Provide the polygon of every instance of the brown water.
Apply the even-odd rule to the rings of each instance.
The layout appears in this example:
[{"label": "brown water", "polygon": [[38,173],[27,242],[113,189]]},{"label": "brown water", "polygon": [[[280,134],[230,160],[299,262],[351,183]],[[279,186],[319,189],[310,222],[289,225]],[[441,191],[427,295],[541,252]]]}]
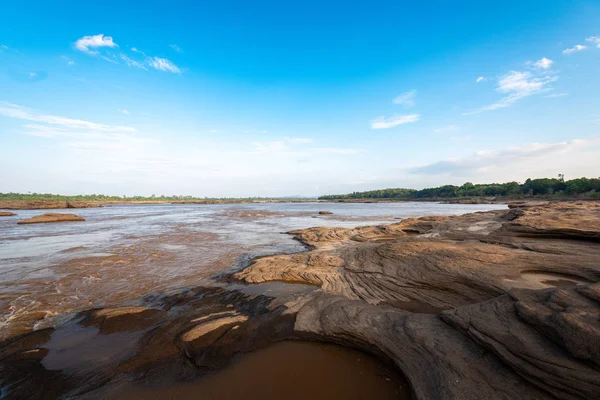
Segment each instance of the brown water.
[{"label": "brown water", "polygon": [[[49,224],[17,225],[17,221],[43,213],[38,210],[16,211],[17,216],[0,218],[0,340],[31,329],[56,325],[66,313],[95,307],[136,305],[140,296],[192,287],[216,285],[215,276],[245,266],[252,257],[303,251],[304,247],[284,232],[319,225],[349,227],[397,222],[401,218],[429,215],[447,215],[502,208],[504,205],[457,205],[426,203],[353,204],[349,203],[279,203],[275,204],[212,205],[117,205],[94,209],[78,209],[75,213],[86,218],[86,222],[70,222]],[[334,215],[318,216],[320,210],[332,211]],[[73,210],[57,210],[57,212],[73,212]]]},{"label": "brown water", "polygon": [[401,400],[410,398],[410,389],[406,380],[391,368],[383,364],[371,356],[357,351],[332,345],[305,342],[285,341],[255,352],[241,356],[229,367],[197,382],[154,387],[124,386],[102,397],[106,399],[123,400],[131,399],[164,400],[178,399],[227,400],[241,399],[250,400],[285,399],[292,400],[322,399],[332,400],[377,399],[381,400],[392,399]]}]

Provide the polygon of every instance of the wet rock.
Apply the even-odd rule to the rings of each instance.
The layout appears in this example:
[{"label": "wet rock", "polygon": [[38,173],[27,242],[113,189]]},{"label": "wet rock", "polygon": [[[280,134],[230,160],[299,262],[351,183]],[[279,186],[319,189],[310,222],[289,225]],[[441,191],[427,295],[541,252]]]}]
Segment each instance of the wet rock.
[{"label": "wet rock", "polygon": [[16,214],[11,212],[0,212],[0,217],[15,216],[16,216]]},{"label": "wet rock", "polygon": [[25,224],[44,223],[59,222],[80,221],[84,221],[86,220],[82,217],[73,214],[51,213],[47,213],[42,215],[19,221],[18,224]]},{"label": "wet rock", "polygon": [[161,310],[144,307],[121,307],[119,308],[110,308],[95,310],[85,313],[86,315],[82,322],[82,326],[95,326],[99,328],[101,333],[106,334],[146,329],[151,326],[164,317],[165,312]]},{"label": "wet rock", "polygon": [[332,215],[335,213],[328,211],[319,211],[319,215]]},{"label": "wet rock", "polygon": [[34,332],[0,343],[0,375],[10,395],[41,399],[40,393],[51,393],[55,397],[75,397],[127,378],[131,382],[192,379],[225,365],[237,354],[261,348],[270,343],[287,339],[309,339],[356,347],[394,363],[410,381],[415,399],[583,399],[600,398],[600,246],[592,237],[599,228],[595,209],[584,210],[580,205],[554,203],[547,206],[468,214],[463,216],[408,219],[392,225],[350,229],[338,228],[314,228],[292,232],[296,237],[312,249],[304,253],[262,257],[232,276],[247,283],[278,281],[307,283],[321,288],[301,295],[278,298],[219,289],[195,287],[169,294],[157,293],[140,300],[144,306],[91,310],[77,315],[79,323],[87,327],[97,345],[119,340],[120,357],[111,364],[100,363],[75,374],[64,374],[46,366],[60,366],[61,353],[72,366],[80,345],[60,342],[59,353],[51,342],[70,333],[67,328]]},{"label": "wet rock", "polygon": [[343,297],[320,294],[298,311],[295,327],[296,334],[310,338],[331,341],[340,344],[369,350],[377,355],[393,360],[410,382],[416,399],[549,399],[553,397],[525,381],[497,358],[434,315],[414,314],[387,306],[374,306],[361,301],[352,301]]}]

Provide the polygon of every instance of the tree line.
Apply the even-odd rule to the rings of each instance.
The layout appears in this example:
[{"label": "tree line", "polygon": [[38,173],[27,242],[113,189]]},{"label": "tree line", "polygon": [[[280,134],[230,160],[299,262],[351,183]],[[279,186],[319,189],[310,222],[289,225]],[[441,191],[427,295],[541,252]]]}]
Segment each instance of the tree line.
[{"label": "tree line", "polygon": [[527,179],[524,183],[515,182],[484,184],[475,184],[468,182],[461,186],[447,185],[419,190],[404,188],[393,188],[336,195],[326,195],[318,198],[322,200],[367,199],[404,199],[402,200],[472,197],[491,197],[506,196],[519,197],[556,195],[575,196],[582,196],[600,198],[600,178],[579,178],[565,181],[561,174],[560,178]]}]

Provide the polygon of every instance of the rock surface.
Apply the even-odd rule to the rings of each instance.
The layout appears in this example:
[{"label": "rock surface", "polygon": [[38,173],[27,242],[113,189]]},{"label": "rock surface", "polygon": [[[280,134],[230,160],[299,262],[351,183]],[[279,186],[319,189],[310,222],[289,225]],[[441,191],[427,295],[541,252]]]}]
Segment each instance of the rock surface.
[{"label": "rock surface", "polygon": [[16,214],[11,212],[0,212],[0,217],[15,216],[16,216]]},{"label": "rock surface", "polygon": [[80,221],[86,221],[83,217],[78,216],[75,214],[50,213],[49,213],[19,221],[18,224],[25,224],[46,223],[57,222]]},{"label": "rock surface", "polygon": [[[310,249],[304,253],[263,257],[231,277],[250,284],[270,281],[299,282],[319,286],[320,290],[275,298],[216,288],[195,287],[176,293],[145,296],[138,306],[90,310],[73,316],[72,320],[55,328],[31,332],[0,343],[0,373],[10,398],[102,397],[107,389],[125,380],[135,382],[185,381],[226,365],[237,353],[255,350],[282,339],[322,340],[365,350],[395,364],[410,381],[414,399],[600,399],[600,245],[596,239],[600,231],[597,202],[584,204],[552,203],[451,217],[410,218],[392,225],[351,229],[315,228],[291,232]],[[65,368],[67,364],[80,366],[77,374]],[[85,359],[96,351],[104,357]]]}]

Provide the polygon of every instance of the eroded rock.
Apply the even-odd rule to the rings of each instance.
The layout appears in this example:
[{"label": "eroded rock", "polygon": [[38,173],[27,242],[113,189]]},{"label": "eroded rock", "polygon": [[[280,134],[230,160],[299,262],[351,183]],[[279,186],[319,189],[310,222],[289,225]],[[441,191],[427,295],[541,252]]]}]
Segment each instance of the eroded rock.
[{"label": "eroded rock", "polygon": [[79,221],[86,221],[83,217],[78,216],[75,214],[50,213],[49,213],[19,221],[18,224],[23,224],[46,223],[60,222]]}]

